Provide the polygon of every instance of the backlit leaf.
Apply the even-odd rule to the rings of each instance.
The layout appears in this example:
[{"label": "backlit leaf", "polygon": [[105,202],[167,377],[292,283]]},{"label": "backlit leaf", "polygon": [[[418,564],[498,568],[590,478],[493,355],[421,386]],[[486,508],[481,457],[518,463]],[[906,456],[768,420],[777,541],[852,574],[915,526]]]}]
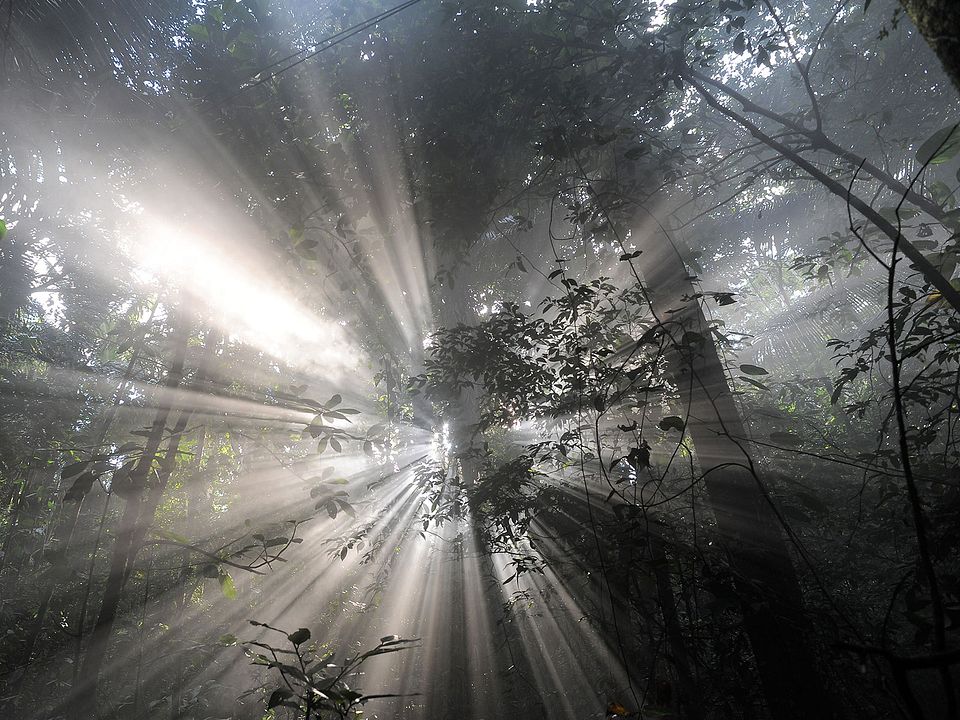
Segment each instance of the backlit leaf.
[{"label": "backlit leaf", "polygon": [[928,138],[918,149],[916,153],[916,161],[921,164],[941,164],[953,158],[960,150],[960,127],[955,125],[941,129]]}]

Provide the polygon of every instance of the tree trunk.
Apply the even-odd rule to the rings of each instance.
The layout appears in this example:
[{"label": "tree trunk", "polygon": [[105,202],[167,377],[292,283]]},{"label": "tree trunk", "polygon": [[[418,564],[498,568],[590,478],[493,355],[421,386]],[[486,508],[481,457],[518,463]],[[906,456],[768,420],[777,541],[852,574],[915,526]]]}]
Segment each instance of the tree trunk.
[{"label": "tree trunk", "polygon": [[717,526],[717,533],[734,575],[743,613],[744,627],[752,645],[759,675],[771,716],[776,720],[808,720],[812,718],[836,718],[842,714],[817,669],[819,663],[809,644],[814,630],[802,611],[801,590],[778,519],[748,455],[747,433],[728,386],[724,366],[682,260],[669,243],[662,242],[659,249],[649,242],[640,258],[649,287],[661,290],[652,301],[676,345],[669,358],[683,406],[689,408],[685,431],[691,437]]},{"label": "tree trunk", "polygon": [[[169,400],[161,396],[160,403],[140,460],[125,481],[127,497],[111,556],[111,562],[99,612],[81,668],[77,687],[73,691],[73,708],[78,718],[90,719],[96,717],[96,696],[100,669],[103,664],[124,586],[129,573],[128,564],[138,536],[142,536],[139,526],[143,494],[148,488],[150,475],[157,458],[171,408]],[[176,353],[164,383],[165,391],[171,392],[180,386],[183,376],[188,334],[187,324],[181,320],[180,326],[174,330]],[[171,444],[178,438],[173,437]]]},{"label": "tree trunk", "polygon": [[952,81],[956,89],[960,91],[960,3],[955,0],[901,0],[901,4],[914,23],[920,33],[938,56],[945,71]]}]

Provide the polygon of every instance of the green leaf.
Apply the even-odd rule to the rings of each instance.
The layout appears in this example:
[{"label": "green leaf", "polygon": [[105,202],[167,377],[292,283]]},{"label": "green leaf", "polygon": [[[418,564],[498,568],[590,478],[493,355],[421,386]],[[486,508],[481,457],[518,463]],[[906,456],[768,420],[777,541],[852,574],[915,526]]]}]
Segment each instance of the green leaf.
[{"label": "green leaf", "polygon": [[943,181],[933,181],[928,187],[930,193],[933,200],[939,205],[945,207],[949,207],[953,205],[954,197],[952,192],[949,187]]},{"label": "green leaf", "polygon": [[288,640],[294,645],[298,646],[308,641],[311,637],[311,633],[309,629],[305,628],[299,628],[298,630],[288,635]]},{"label": "green leaf", "polygon": [[7,233],[8,229],[6,223],[3,219],[0,219],[0,240],[3,240]]},{"label": "green leaf", "polygon": [[921,165],[928,164],[941,164],[953,158],[960,150],[960,127],[954,125],[939,130],[924,142],[916,152],[916,159]]},{"label": "green leaf", "polygon": [[904,220],[909,220],[919,216],[919,211],[905,207],[900,207],[899,210],[895,207],[890,207],[886,208],[881,208],[878,212],[883,217],[893,224],[897,223]]},{"label": "green leaf", "polygon": [[226,646],[232,646],[237,644],[238,640],[236,636],[230,633],[222,635],[218,638],[218,644]]},{"label": "green leaf", "polygon": [[237,591],[233,580],[230,574],[224,571],[219,576],[219,582],[221,591],[224,596],[229,599],[236,599],[237,595]]},{"label": "green leaf", "polygon": [[749,375],[758,376],[767,375],[770,373],[761,367],[749,364],[742,364],[738,367],[744,374]]},{"label": "green leaf", "polygon": [[199,42],[205,42],[209,40],[209,32],[206,26],[202,24],[192,24],[188,26],[187,31],[191,38]]}]

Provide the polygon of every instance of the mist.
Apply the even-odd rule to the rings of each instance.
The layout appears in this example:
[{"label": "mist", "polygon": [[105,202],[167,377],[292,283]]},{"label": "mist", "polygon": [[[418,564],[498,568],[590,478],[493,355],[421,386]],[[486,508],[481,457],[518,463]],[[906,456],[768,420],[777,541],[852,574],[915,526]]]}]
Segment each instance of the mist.
[{"label": "mist", "polygon": [[781,720],[960,717],[960,275],[960,113],[959,10],[950,0],[784,2],[780,0],[424,0],[305,3],[301,0],[6,1],[0,20],[0,716],[30,720],[559,719]]}]

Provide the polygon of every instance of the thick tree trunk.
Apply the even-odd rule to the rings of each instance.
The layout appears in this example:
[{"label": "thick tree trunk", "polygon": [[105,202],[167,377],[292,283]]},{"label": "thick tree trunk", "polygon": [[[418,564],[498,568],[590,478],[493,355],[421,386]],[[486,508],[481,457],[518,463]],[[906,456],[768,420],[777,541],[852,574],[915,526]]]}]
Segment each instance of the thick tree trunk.
[{"label": "thick tree trunk", "polygon": [[717,526],[717,533],[734,574],[742,608],[745,630],[753,647],[759,675],[772,717],[776,720],[803,720],[840,717],[840,711],[818,670],[819,663],[809,644],[814,630],[802,610],[801,590],[776,513],[751,465],[748,452],[747,433],[728,386],[725,371],[712,336],[681,258],[668,243],[648,244],[641,257],[648,286],[658,291],[652,302],[676,346],[670,354],[672,373],[679,388],[682,406],[689,408],[685,431],[691,438]]},{"label": "thick tree trunk", "polygon": [[955,0],[901,0],[901,4],[914,23],[918,30],[939,58],[945,71],[952,81],[956,89],[960,91],[960,3]]}]

